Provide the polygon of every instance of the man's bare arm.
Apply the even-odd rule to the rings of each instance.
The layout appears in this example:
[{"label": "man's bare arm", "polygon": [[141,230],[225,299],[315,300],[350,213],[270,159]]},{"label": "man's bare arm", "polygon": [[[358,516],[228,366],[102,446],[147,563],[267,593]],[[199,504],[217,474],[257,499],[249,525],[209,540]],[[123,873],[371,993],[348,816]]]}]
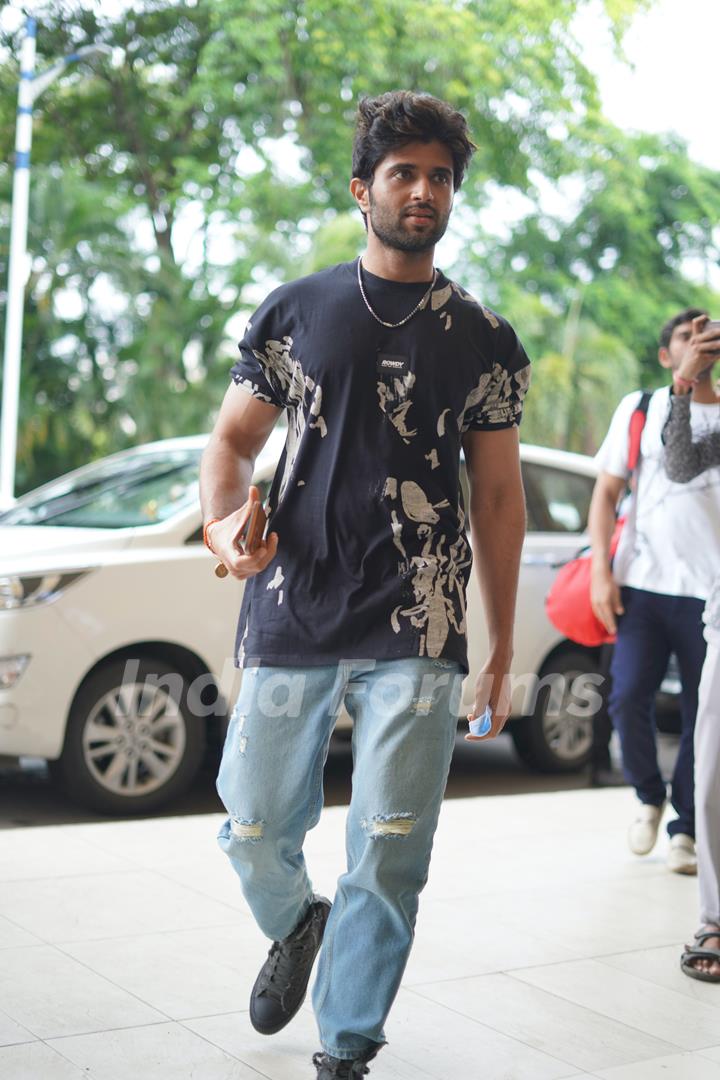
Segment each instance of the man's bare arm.
[{"label": "man's bare arm", "polygon": [[273,534],[251,555],[244,555],[235,543],[247,520],[253,503],[259,500],[259,492],[251,483],[256,457],[266,442],[282,410],[255,398],[232,382],[226,393],[214,428],[202,458],[200,470],[200,496],[204,523],[217,520],[207,533],[217,555],[235,577],[242,579],[257,573],[271,561],[277,548],[277,536]]},{"label": "man's bare arm", "polygon": [[602,471],[596,481],[589,512],[588,525],[592,551],[591,604],[596,616],[611,634],[615,634],[617,627],[617,616],[624,613],[619,587],[612,574],[610,563],[610,545],[615,526],[618,502],[626,486],[626,480]]},{"label": "man's bare arm", "polygon": [[501,731],[509,713],[510,704],[505,677],[509,674],[513,652],[513,633],[520,560],[526,525],[526,515],[520,463],[518,428],[512,428],[494,432],[469,431],[462,439],[467,466],[470,494],[469,516],[474,559],[483,602],[489,637],[490,655],[479,677],[476,692],[476,716],[490,703],[494,716],[491,738]]}]

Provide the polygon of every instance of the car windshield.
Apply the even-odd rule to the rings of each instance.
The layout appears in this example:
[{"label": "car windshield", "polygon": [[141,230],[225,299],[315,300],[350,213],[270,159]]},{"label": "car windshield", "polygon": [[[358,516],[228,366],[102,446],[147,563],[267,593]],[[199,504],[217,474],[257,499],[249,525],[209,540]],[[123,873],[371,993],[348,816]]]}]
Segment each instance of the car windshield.
[{"label": "car windshield", "polygon": [[156,524],[197,503],[199,498],[199,461],[202,449],[184,449],[154,453],[142,452],[116,460],[102,460],[73,476],[64,476],[42,488],[22,496],[12,508],[0,516],[0,525],[46,525],[114,529]]}]

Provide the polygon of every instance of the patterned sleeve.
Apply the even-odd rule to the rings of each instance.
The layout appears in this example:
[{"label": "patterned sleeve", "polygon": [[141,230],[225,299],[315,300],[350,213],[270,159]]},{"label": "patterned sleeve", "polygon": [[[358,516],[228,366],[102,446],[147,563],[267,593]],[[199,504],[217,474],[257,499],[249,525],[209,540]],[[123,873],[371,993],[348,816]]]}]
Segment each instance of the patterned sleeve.
[{"label": "patterned sleeve", "polygon": [[287,390],[292,378],[292,364],[290,353],[292,339],[283,334],[279,327],[278,306],[275,301],[277,293],[271,293],[247,323],[245,334],[239,344],[240,357],[231,368],[230,375],[234,383],[253,396],[281,409],[287,408]]},{"label": "patterned sleeve", "polygon": [[720,432],[710,432],[699,440],[693,441],[690,419],[691,395],[677,396],[671,393],[669,413],[664,427],[662,436],[665,447],[665,469],[669,479],[679,483],[687,483],[708,469],[720,466]]},{"label": "patterned sleeve", "polygon": [[468,397],[463,418],[462,431],[473,430],[487,431],[498,430],[517,426],[521,423],[524,399],[530,383],[530,361],[514,330],[505,320],[491,312],[484,311],[485,317],[494,327],[495,344],[492,370],[482,376],[478,385]]}]

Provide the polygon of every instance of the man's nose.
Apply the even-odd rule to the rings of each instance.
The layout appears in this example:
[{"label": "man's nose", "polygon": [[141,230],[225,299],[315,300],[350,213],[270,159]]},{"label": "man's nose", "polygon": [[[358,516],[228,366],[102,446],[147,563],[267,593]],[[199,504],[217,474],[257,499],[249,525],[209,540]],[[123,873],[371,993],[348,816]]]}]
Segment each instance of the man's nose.
[{"label": "man's nose", "polygon": [[434,197],[431,183],[429,178],[420,176],[416,178],[412,194],[414,199],[418,201],[431,201]]}]

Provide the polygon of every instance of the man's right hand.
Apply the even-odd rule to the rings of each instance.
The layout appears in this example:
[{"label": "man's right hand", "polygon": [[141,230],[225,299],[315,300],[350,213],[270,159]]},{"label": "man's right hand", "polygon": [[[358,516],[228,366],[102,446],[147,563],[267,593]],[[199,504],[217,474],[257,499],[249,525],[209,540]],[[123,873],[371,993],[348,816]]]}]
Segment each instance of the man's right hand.
[{"label": "man's right hand", "polygon": [[682,378],[692,381],[710,370],[720,358],[720,329],[716,326],[708,330],[704,328],[710,321],[707,315],[701,315],[692,320],[692,335],[688,342],[680,365],[676,373]]},{"label": "man's right hand", "polygon": [[266,540],[261,540],[254,552],[246,554],[242,544],[241,537],[254,504],[261,501],[259,489],[253,485],[249,488],[247,503],[224,518],[213,523],[207,531],[208,539],[215,553],[231,575],[240,580],[254,576],[266,568],[276,555],[278,543],[278,533],[270,533]]},{"label": "man's right hand", "polygon": [[624,609],[621,598],[620,589],[610,570],[604,568],[600,570],[593,568],[591,580],[591,606],[595,615],[605,627],[609,634],[615,635],[617,631],[617,616],[624,614]]}]

